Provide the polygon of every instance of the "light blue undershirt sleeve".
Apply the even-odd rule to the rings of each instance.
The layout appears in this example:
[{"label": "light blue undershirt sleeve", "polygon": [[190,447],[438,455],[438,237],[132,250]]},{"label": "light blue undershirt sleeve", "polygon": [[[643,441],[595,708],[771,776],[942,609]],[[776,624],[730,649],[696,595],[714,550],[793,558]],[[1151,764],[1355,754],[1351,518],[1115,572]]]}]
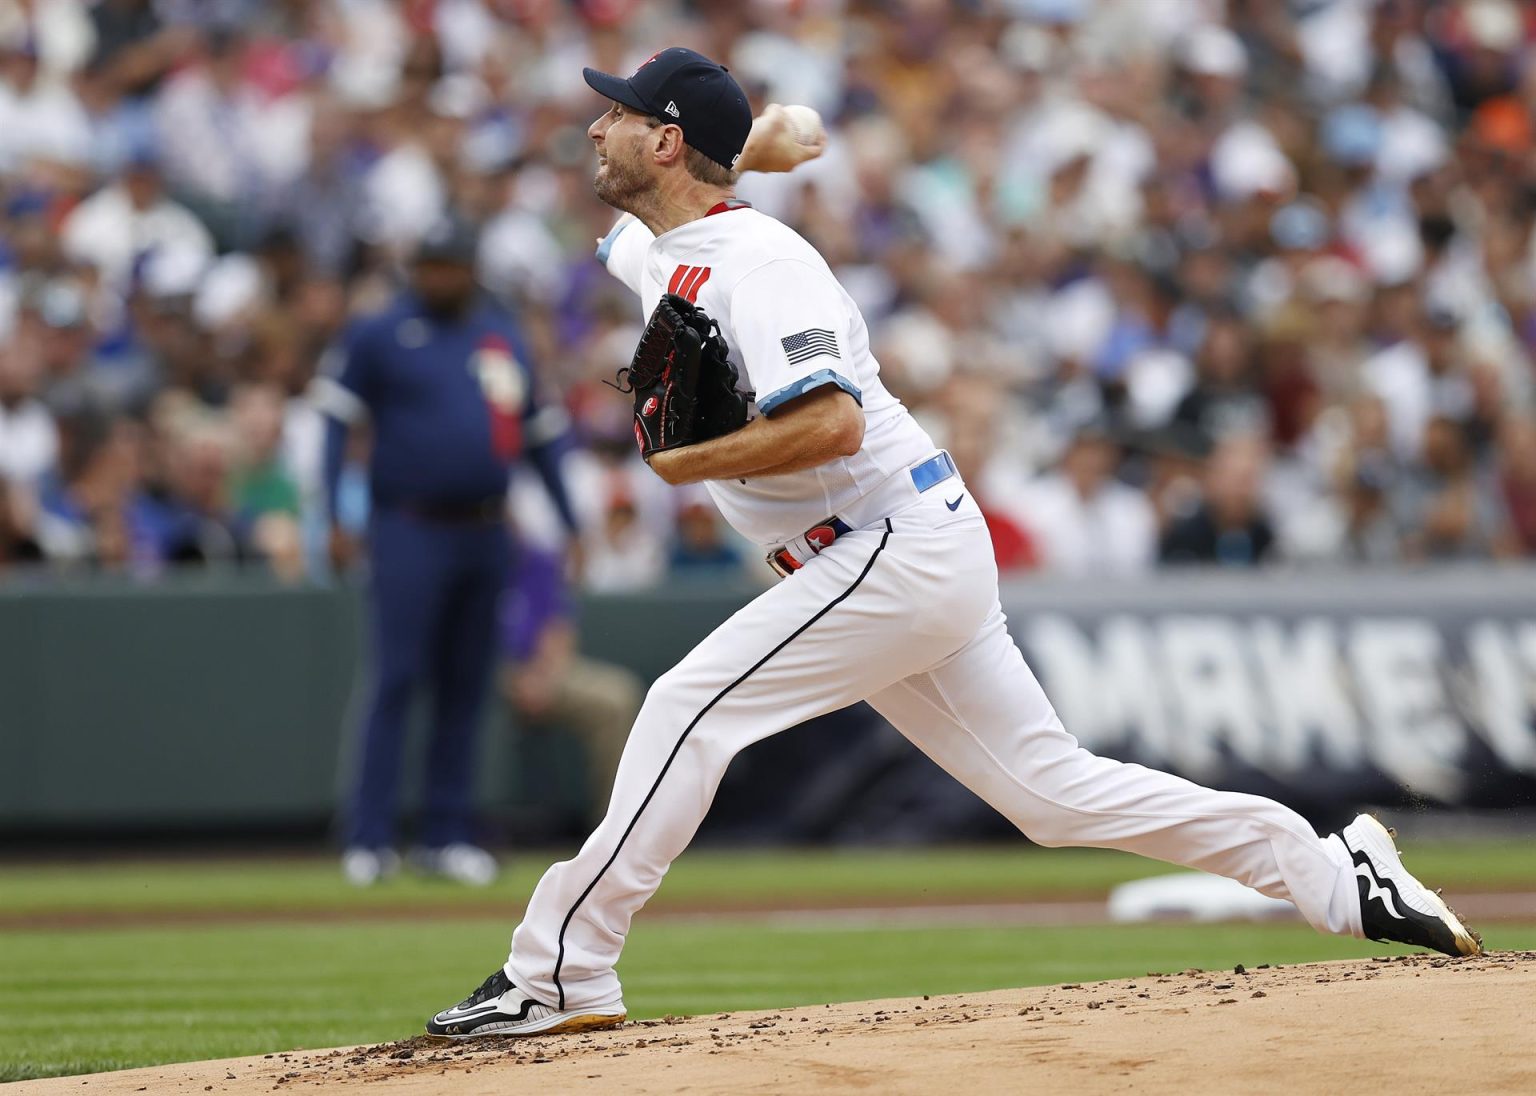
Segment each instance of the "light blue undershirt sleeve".
[{"label": "light blue undershirt sleeve", "polygon": [[830,369],[821,369],[763,396],[758,397],[755,402],[759,411],[766,414],[788,401],[803,395],[817,388],[830,384],[835,385],[850,395],[862,406],[862,394],[860,389],[845,376]]}]

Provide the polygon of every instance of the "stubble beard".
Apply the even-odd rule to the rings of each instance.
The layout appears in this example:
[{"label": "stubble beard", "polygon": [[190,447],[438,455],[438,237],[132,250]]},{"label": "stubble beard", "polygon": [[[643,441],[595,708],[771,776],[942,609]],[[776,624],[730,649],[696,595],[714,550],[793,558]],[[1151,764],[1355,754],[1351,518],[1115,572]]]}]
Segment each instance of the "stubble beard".
[{"label": "stubble beard", "polygon": [[597,197],[606,204],[623,212],[639,215],[637,204],[643,204],[643,196],[649,188],[649,182],[638,168],[610,157],[594,176],[593,185]]}]

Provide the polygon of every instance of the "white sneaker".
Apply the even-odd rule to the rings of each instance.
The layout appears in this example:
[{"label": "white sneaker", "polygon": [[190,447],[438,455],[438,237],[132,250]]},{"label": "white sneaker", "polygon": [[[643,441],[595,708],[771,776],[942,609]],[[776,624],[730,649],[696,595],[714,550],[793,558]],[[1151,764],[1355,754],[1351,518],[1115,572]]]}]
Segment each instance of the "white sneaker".
[{"label": "white sneaker", "polygon": [[627,1017],[624,1004],[581,1009],[560,1009],[535,1001],[508,979],[503,969],[499,968],[468,997],[458,1004],[435,1015],[426,1025],[427,1034],[446,1038],[463,1039],[490,1035],[511,1037],[576,1032],[619,1027]]},{"label": "white sneaker", "polygon": [[347,882],[358,887],[371,886],[396,873],[400,866],[400,857],[393,849],[385,848],[350,847],[344,851],[342,859],[342,871]]},{"label": "white sneaker", "polygon": [[481,887],[491,885],[499,875],[499,864],[490,853],[480,847],[466,843],[456,843],[438,848],[418,848],[411,853],[412,865],[425,874],[439,876],[470,886]]}]

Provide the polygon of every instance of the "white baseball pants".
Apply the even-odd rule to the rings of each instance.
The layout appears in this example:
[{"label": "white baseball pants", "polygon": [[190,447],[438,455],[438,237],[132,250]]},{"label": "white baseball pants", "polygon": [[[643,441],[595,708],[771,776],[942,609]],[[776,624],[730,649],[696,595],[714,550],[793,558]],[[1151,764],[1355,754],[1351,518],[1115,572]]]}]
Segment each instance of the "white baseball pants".
[{"label": "white baseball pants", "polygon": [[634,916],[696,833],[731,758],[750,743],[865,698],[906,737],[1040,845],[1115,848],[1233,878],[1268,895],[1292,900],[1315,929],[1361,935],[1353,862],[1338,838],[1320,839],[1302,817],[1276,802],[1252,795],[1213,791],[1168,774],[1091,755],[1067,733],[1007,631],[998,600],[996,567],[984,522],[969,494],[953,513],[945,505],[964,489],[957,476],[876,526],[853,531],[732,616],[652,686],[624,750],[606,817],[572,860],[551,866],[538,885],[514,937],[505,972],[530,993],[561,1008],[618,1004],[623,994],[614,968]]}]

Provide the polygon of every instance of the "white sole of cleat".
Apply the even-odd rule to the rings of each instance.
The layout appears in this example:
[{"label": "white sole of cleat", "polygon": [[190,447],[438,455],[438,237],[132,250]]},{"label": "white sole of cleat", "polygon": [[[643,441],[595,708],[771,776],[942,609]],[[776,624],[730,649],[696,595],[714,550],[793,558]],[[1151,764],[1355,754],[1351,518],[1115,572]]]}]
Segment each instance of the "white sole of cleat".
[{"label": "white sole of cleat", "polygon": [[466,1035],[432,1035],[429,1037],[454,1042],[486,1037],[512,1038],[594,1031],[620,1027],[626,1020],[627,1012],[611,1013],[582,1013],[558,1014],[535,1021],[524,1021],[485,1025]]}]

